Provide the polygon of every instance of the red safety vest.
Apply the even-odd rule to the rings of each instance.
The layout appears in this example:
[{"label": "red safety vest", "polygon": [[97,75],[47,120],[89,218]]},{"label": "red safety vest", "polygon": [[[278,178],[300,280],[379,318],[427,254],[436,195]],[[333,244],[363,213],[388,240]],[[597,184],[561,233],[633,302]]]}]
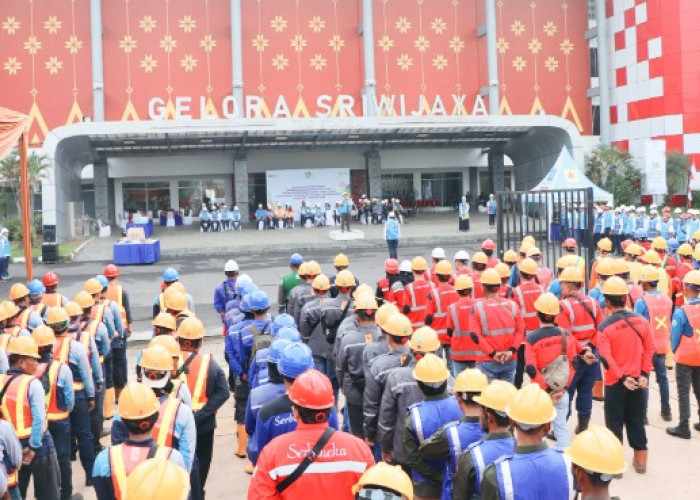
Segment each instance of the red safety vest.
[{"label": "red safety vest", "polygon": [[[70,346],[74,339],[68,335],[57,338],[53,347],[53,359],[62,363],[69,365]],[[84,390],[84,385],[82,381],[76,381],[74,377],[73,387],[74,391]]]},{"label": "red safety vest", "polygon": [[[191,393],[192,397],[192,408],[194,412],[201,410],[208,400],[206,393],[209,367],[211,360],[211,354],[196,354],[189,366],[188,374],[186,376],[186,382]],[[182,356],[180,360],[180,365],[184,364],[188,356]]]},{"label": "red safety vest", "polygon": [[451,350],[452,359],[458,361],[478,361],[483,360],[482,353],[469,335],[470,331],[470,319],[475,300],[470,297],[464,297],[449,306],[450,323],[453,327]]},{"label": "red safety vest", "polygon": [[149,458],[153,458],[167,460],[172,450],[170,448],[163,446],[148,447],[144,446],[135,446],[125,443],[109,448],[109,457],[112,481],[114,491],[115,499],[120,500],[125,497],[126,489],[126,480],[128,476],[136,466]]},{"label": "red safety vest", "polygon": [[152,435],[155,442],[160,446],[173,447],[173,441],[176,419],[179,408],[182,401],[178,398],[167,397],[160,405],[159,416],[157,421],[152,430]]},{"label": "red safety vest", "polygon": [[[5,394],[0,408],[5,419],[9,421],[13,426],[19,439],[30,438],[33,420],[30,406],[29,393],[29,386],[34,377],[26,374],[20,374],[13,379]],[[0,392],[5,388],[6,381],[13,377],[3,373],[0,377]],[[44,430],[47,425],[44,421]]]},{"label": "red safety vest", "polygon": [[626,307],[630,310],[634,310],[634,305],[638,300],[644,296],[644,291],[640,286],[633,283],[627,283],[628,288],[629,292],[628,294],[629,300]]},{"label": "red safety vest", "polygon": [[539,267],[536,276],[537,276],[537,280],[544,290],[547,288],[553,277],[552,272],[549,268],[543,266]]},{"label": "red safety vest", "polygon": [[519,307],[520,307],[526,333],[538,329],[540,326],[537,310],[535,309],[534,304],[538,297],[544,293],[543,286],[533,281],[526,282],[521,281],[520,285],[513,289],[515,299]]},{"label": "red safety vest", "polygon": [[[567,315],[569,320],[571,333],[581,346],[588,345],[597,333],[599,304],[596,300],[578,293],[575,297],[566,297],[560,301],[562,312]],[[581,303],[585,303],[588,308],[594,315],[589,314]]]},{"label": "red safety vest", "polygon": [[[491,341],[496,338],[509,337],[512,339],[516,332],[517,305],[514,301],[498,298],[492,298],[487,300],[476,301],[474,308],[474,314],[478,315],[482,327],[481,335]],[[480,350],[480,355],[486,357],[490,354]]]},{"label": "red safety vest", "polygon": [[493,257],[489,257],[487,263],[487,268],[494,268],[497,264],[501,262],[500,259]]},{"label": "red safety vest", "polygon": [[448,318],[448,310],[449,306],[455,303],[459,300],[459,296],[453,287],[448,284],[441,284],[430,294],[432,318],[431,327],[435,330],[439,337],[441,344],[446,345],[451,345],[451,337],[447,334]]},{"label": "red safety vest", "polygon": [[674,358],[677,363],[692,366],[700,366],[700,307],[696,304],[682,306],[682,309],[685,313],[688,319],[689,324],[693,330],[693,335],[690,337],[683,335],[680,336],[680,342],[675,352]]},{"label": "red safety vest", "polygon": [[672,257],[668,256],[668,254],[665,254],[662,263],[662,267],[666,269],[666,271],[670,278],[675,276],[678,264],[676,260]]},{"label": "red safety vest", "polygon": [[647,294],[642,297],[646,305],[649,314],[650,322],[650,326],[654,339],[657,354],[665,355],[668,349],[670,335],[671,317],[673,304],[670,298],[662,293],[657,294]]},{"label": "red safety vest", "polygon": [[393,290],[392,290],[390,282],[388,278],[383,278],[377,282],[377,286],[382,295],[384,303],[389,303],[396,304],[396,296]]},{"label": "red safety vest", "polygon": [[62,306],[62,295],[58,293],[50,293],[46,292],[42,297],[41,301],[45,306],[50,307],[58,307]]},{"label": "red safety vest", "polygon": [[414,330],[425,325],[425,318],[427,314],[428,293],[435,292],[436,288],[432,281],[419,280],[406,285],[405,290],[406,294],[406,298],[409,303],[410,310],[407,316],[411,322]]},{"label": "red safety vest", "polygon": [[35,378],[40,380],[46,375],[48,378],[48,385],[49,389],[46,395],[46,401],[47,409],[46,414],[49,422],[61,421],[69,418],[70,414],[68,411],[61,409],[58,405],[58,395],[59,389],[57,383],[62,363],[53,360],[49,363],[39,363],[34,374]]}]

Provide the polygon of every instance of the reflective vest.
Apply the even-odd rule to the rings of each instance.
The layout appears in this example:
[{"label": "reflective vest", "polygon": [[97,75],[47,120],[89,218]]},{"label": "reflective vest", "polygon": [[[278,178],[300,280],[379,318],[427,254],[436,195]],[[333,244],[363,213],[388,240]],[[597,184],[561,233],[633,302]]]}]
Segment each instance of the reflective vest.
[{"label": "reflective vest", "polygon": [[172,389],[169,395],[172,398],[179,398],[179,393],[181,385],[185,382],[181,379],[177,379],[173,380],[171,378],[172,388]]},{"label": "reflective vest", "polygon": [[21,328],[27,330],[28,328],[29,318],[32,311],[31,309],[27,308],[21,312],[17,323],[14,323]]},{"label": "reflective vest", "polygon": [[435,330],[439,337],[441,344],[446,345],[451,345],[451,339],[447,333],[448,315],[448,310],[449,306],[455,303],[459,300],[459,296],[451,285],[441,284],[430,295],[434,303],[434,311],[432,315],[431,327]]},{"label": "reflective vest", "polygon": [[112,481],[114,491],[115,499],[120,500],[125,497],[126,489],[126,480],[128,476],[137,465],[150,458],[154,458],[163,460],[167,460],[171,452],[171,448],[154,445],[150,447],[140,446],[135,446],[124,443],[109,448],[109,457]]},{"label": "reflective vest", "polygon": [[472,361],[481,360],[482,353],[469,335],[470,319],[473,306],[475,302],[472,298],[461,298],[459,301],[449,306],[449,312],[454,328],[452,335],[451,354],[453,360],[462,361]]},{"label": "reflective vest", "polygon": [[46,395],[47,419],[50,422],[65,420],[69,418],[70,414],[69,412],[59,407],[58,400],[59,389],[57,383],[62,363],[53,360],[49,363],[39,363],[34,374],[35,378],[41,380],[45,390],[48,388]]},{"label": "reflective vest", "polygon": [[[597,328],[596,318],[598,317],[598,312],[599,305],[595,299],[577,293],[575,297],[567,297],[560,301],[562,312],[568,315],[572,334],[582,346],[588,345],[596,334]],[[585,303],[588,308],[593,314],[593,316],[587,312],[581,302]]]},{"label": "reflective vest", "polygon": [[628,288],[629,292],[628,294],[629,300],[626,305],[627,310],[634,310],[634,305],[638,300],[644,296],[644,291],[640,286],[633,283],[627,283]]},{"label": "reflective vest", "polygon": [[479,422],[467,422],[445,424],[444,429],[448,444],[449,450],[449,454],[443,479],[442,488],[441,500],[452,500],[452,485],[454,476],[457,471],[457,466],[458,460],[463,451],[472,444],[480,440],[484,435]]},{"label": "reflective vest", "polygon": [[36,312],[41,316],[43,317],[43,315],[47,307],[44,303],[40,302],[37,302],[39,303],[29,305],[28,308]]},{"label": "reflective vest", "polygon": [[412,282],[405,287],[406,294],[409,301],[410,310],[407,316],[411,322],[414,330],[425,325],[425,318],[427,314],[427,310],[428,294],[432,292],[436,293],[436,286],[430,281],[421,280]]},{"label": "reflective vest", "polygon": [[66,335],[57,339],[56,340],[53,347],[53,359],[67,365],[72,371],[74,380],[73,385],[74,391],[79,391],[84,389],[84,385],[81,379],[77,369],[70,364],[70,351],[71,343],[73,340],[71,336]]},{"label": "reflective vest", "polygon": [[110,285],[107,289],[106,294],[106,298],[112,301],[116,302],[119,308],[124,325],[128,326],[126,320],[126,311],[123,305],[123,287],[120,285]]},{"label": "reflective vest", "polygon": [[673,305],[671,299],[665,295],[660,294],[645,294],[642,298],[647,308],[649,315],[650,326],[654,339],[657,354],[665,355],[667,351],[669,342],[672,310]]},{"label": "reflective vest", "polygon": [[494,462],[501,499],[512,500],[516,498],[536,498],[540,500],[560,500],[570,498],[573,490],[573,478],[571,472],[571,461],[560,449],[548,449],[537,452],[524,454],[518,454],[508,457],[501,457]]},{"label": "reflective vest", "polygon": [[[479,315],[482,329],[481,335],[485,337],[503,337],[508,336],[512,337],[516,332],[517,303],[507,299],[494,298],[486,300],[478,301],[475,305],[474,313]],[[480,352],[482,356],[486,356],[491,353]]]},{"label": "reflective vest", "polygon": [[163,312],[167,311],[164,300],[164,293],[160,293],[158,297],[159,308],[159,312]]},{"label": "reflective vest", "polygon": [[700,366],[700,307],[696,304],[682,305],[682,310],[684,311],[690,325],[693,330],[693,335],[690,337],[682,334],[680,337],[680,342],[675,352],[674,358],[677,363],[692,366]]},{"label": "reflective vest", "polygon": [[534,304],[538,297],[544,293],[543,286],[533,281],[529,282],[521,282],[521,284],[513,289],[516,300],[521,309],[521,313],[523,318],[526,333],[535,330],[540,327],[537,311],[534,306]]},{"label": "reflective vest", "polygon": [[384,303],[391,303],[396,304],[396,298],[395,294],[392,289],[390,282],[388,278],[383,278],[377,282],[377,289],[381,292]]},{"label": "reflective vest", "polygon": [[503,439],[483,440],[479,442],[472,444],[468,449],[471,456],[475,474],[474,491],[475,497],[480,498],[481,492],[481,486],[486,467],[490,465],[497,459],[503,456],[514,454],[515,445],[515,441],[513,437]]},{"label": "reflective vest", "polygon": [[22,329],[20,326],[16,325],[5,329],[5,333],[9,334],[12,337],[17,337],[21,331]]},{"label": "reflective vest", "polygon": [[45,293],[42,297],[41,301],[45,306],[50,307],[58,307],[62,306],[62,295],[58,293]]},{"label": "reflective vest", "polygon": [[92,307],[90,313],[90,318],[99,322],[102,322],[104,318],[104,312],[106,305],[105,303],[99,303]]},{"label": "reflective vest", "polygon": [[159,417],[152,430],[152,436],[157,445],[169,447],[173,447],[175,425],[178,411],[182,402],[179,398],[167,397],[160,403]]},{"label": "reflective vest", "polygon": [[544,267],[539,267],[536,276],[537,276],[537,280],[541,286],[545,289],[547,288],[553,277],[552,272],[549,268],[542,266]]},{"label": "reflective vest", "polygon": [[[81,343],[85,349],[89,360],[91,355],[91,344],[90,339],[96,339],[97,331],[99,327],[100,323],[96,320],[92,320],[87,326],[87,328],[81,333],[80,340]],[[99,360],[102,364],[104,361],[104,355],[99,353]],[[89,333],[89,335],[83,335],[83,333]]]},{"label": "reflective vest", "polygon": [[[19,439],[25,439],[30,438],[33,420],[30,406],[29,393],[29,384],[35,379],[32,375],[21,374],[17,376],[4,374],[0,375],[0,392],[4,389],[7,380],[14,377],[10,385],[5,394],[0,407],[3,417],[10,422],[13,426]],[[44,431],[47,427],[47,423],[44,421]]]},{"label": "reflective vest", "polygon": [[6,353],[9,342],[12,337],[13,336],[8,333],[4,333],[0,334],[0,350],[5,351]]},{"label": "reflective vest", "polygon": [[[194,412],[201,410],[208,400],[206,393],[209,367],[211,360],[211,354],[195,354],[193,360],[188,366],[188,372],[186,376],[186,382],[192,396],[192,408]],[[185,359],[182,359],[181,363],[185,363]]]}]

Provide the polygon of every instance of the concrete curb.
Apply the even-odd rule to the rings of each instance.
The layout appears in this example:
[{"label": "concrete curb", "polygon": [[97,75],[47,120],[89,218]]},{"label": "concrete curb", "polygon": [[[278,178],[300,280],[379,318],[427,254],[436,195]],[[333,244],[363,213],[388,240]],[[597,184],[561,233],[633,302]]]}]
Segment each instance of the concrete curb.
[{"label": "concrete curb", "polygon": [[92,242],[95,238],[95,236],[93,236],[88,239],[82,243],[72,252],[66,256],[66,260],[67,259],[71,261],[75,261],[75,257],[84,249],[86,245]]}]

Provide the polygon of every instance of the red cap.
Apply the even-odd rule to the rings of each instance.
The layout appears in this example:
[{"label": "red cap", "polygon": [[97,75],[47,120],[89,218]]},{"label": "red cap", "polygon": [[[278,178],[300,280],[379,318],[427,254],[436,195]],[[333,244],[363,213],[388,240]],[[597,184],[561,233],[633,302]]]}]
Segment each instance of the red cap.
[{"label": "red cap", "polygon": [[620,244],[623,251],[631,244],[633,243],[633,240],[629,239],[622,241],[621,244]]},{"label": "red cap", "polygon": [[296,378],[292,386],[289,391],[289,399],[296,405],[300,407],[314,410],[322,410],[330,408],[335,402],[332,385],[328,377],[319,371],[314,369],[308,369]]},{"label": "red cap", "polygon": [[577,244],[576,240],[573,238],[567,238],[563,243],[563,245],[562,246],[566,248],[577,248],[578,245]]},{"label": "red cap", "polygon": [[385,262],[385,269],[386,273],[391,274],[398,274],[399,270],[399,262],[395,259],[387,259]]},{"label": "red cap", "polygon": [[482,242],[481,248],[484,250],[495,250],[495,245],[494,241],[490,239],[487,239]]},{"label": "red cap", "polygon": [[111,278],[119,276],[120,272],[119,268],[115,265],[114,264],[110,264],[105,267],[103,274],[106,278]]},{"label": "red cap", "polygon": [[44,286],[50,286],[57,285],[60,281],[58,276],[55,272],[51,271],[45,273],[42,281]]}]

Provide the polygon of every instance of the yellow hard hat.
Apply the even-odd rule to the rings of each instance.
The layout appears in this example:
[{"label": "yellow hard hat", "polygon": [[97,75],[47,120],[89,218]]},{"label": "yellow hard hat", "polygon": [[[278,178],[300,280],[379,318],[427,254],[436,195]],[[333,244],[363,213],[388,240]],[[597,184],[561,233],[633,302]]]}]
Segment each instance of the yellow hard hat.
[{"label": "yellow hard hat", "polygon": [[62,307],[52,307],[48,310],[45,323],[48,325],[58,324],[69,321],[69,317],[67,311]]},{"label": "yellow hard hat", "polygon": [[553,421],[556,417],[556,410],[553,405],[551,397],[536,383],[531,383],[518,390],[516,394],[506,408],[506,412],[509,418],[518,423],[533,426],[539,426]]},{"label": "yellow hard hat", "polygon": [[335,286],[345,288],[353,287],[355,284],[355,280],[354,276],[351,271],[346,269],[339,272],[338,273],[335,278]]},{"label": "yellow hard hat", "polygon": [[599,275],[610,276],[614,275],[614,270],[613,259],[607,257],[599,259],[596,268],[596,273]]},{"label": "yellow hard hat", "polygon": [[0,321],[4,321],[8,318],[7,313],[9,312],[8,308],[8,304],[11,304],[17,307],[14,303],[15,302],[8,301],[4,301],[0,303]]},{"label": "yellow hard hat", "polygon": [[428,268],[426,260],[422,257],[418,256],[413,258],[411,262],[411,269],[414,271],[424,271]]},{"label": "yellow hard hat", "polygon": [[606,237],[607,238],[602,238],[598,243],[597,245],[600,250],[605,250],[603,251],[611,252],[612,250],[612,243],[610,239]]},{"label": "yellow hard hat", "polygon": [[354,310],[372,310],[376,311],[379,306],[374,295],[366,294],[362,294],[355,300],[354,305]]},{"label": "yellow hard hat", "polygon": [[659,268],[649,265],[645,265],[642,269],[639,278],[640,282],[658,282],[660,275]]},{"label": "yellow hard hat", "polygon": [[661,260],[659,255],[656,251],[652,250],[648,250],[642,257],[642,261],[647,263],[648,264],[661,264]]},{"label": "yellow hard hat", "polygon": [[684,276],[683,281],[684,284],[688,284],[693,285],[700,286],[700,271],[696,270],[691,270],[693,271],[690,271]]},{"label": "yellow hard hat", "polygon": [[409,343],[409,347],[412,351],[425,353],[432,352],[436,352],[441,346],[437,333],[431,327],[425,326],[417,329],[413,334]]},{"label": "yellow hard hat", "polygon": [[692,238],[693,240],[700,241],[700,228],[693,233]]},{"label": "yellow hard hat", "polygon": [[353,295],[353,299],[357,299],[358,298],[362,295],[364,295],[368,294],[374,296],[374,291],[371,286],[368,285],[363,283],[364,284],[361,284],[354,290]]},{"label": "yellow hard hat", "polygon": [[518,261],[518,255],[514,250],[510,249],[509,249],[504,253],[503,260],[506,263],[514,263]]},{"label": "yellow hard hat", "polygon": [[11,286],[9,294],[11,300],[18,300],[23,298],[29,295],[29,289],[22,283],[16,283]]},{"label": "yellow hard hat", "polygon": [[127,477],[125,498],[136,499],[161,500],[187,500],[190,491],[189,476],[183,468],[168,460],[156,458],[150,458],[138,464]]},{"label": "yellow hard hat", "polygon": [[73,317],[79,316],[83,314],[83,310],[77,302],[71,301],[62,306],[70,318]]},{"label": "yellow hard hat", "polygon": [[309,274],[308,271],[308,263],[306,262],[302,262],[297,272],[299,276],[306,276]]},{"label": "yellow hard hat", "polygon": [[42,324],[38,326],[33,330],[31,335],[38,347],[41,347],[54,344],[56,339],[53,330],[47,326]]},{"label": "yellow hard hat", "polygon": [[174,281],[176,282],[173,282],[167,287],[165,292],[167,293],[168,291],[173,292],[179,292],[183,294],[186,294],[186,289],[183,283],[179,281]]},{"label": "yellow hard hat", "polygon": [[312,282],[312,288],[324,291],[330,289],[330,282],[327,276],[323,274],[318,274]]},{"label": "yellow hard hat", "polygon": [[398,309],[393,303],[387,302],[380,306],[375,314],[375,319],[376,323],[380,328],[384,326],[389,318],[395,314],[399,313]]},{"label": "yellow hard hat", "polygon": [[11,301],[4,301],[2,304],[2,316],[0,316],[0,319],[4,320],[5,319],[11,318],[19,313],[20,311],[19,307],[15,303]]},{"label": "yellow hard hat", "polygon": [[425,383],[436,383],[446,381],[449,377],[450,374],[445,361],[441,358],[432,353],[427,353],[417,362],[413,372],[413,377],[418,381]]},{"label": "yellow hard hat", "polygon": [[[160,408],[160,404],[152,389],[141,383],[131,382],[122,391],[119,398],[118,407],[118,411],[119,415],[122,420],[140,420],[148,417],[158,412]],[[171,366],[172,368],[172,360],[169,360]]]},{"label": "yellow hard hat", "polygon": [[488,378],[482,371],[476,368],[467,368],[459,373],[455,379],[454,388],[454,392],[460,392],[481,393],[488,385]]},{"label": "yellow hard hat", "polygon": [[573,266],[569,266],[564,269],[559,277],[559,282],[583,283],[583,275],[580,269]]},{"label": "yellow hard hat", "polygon": [[569,456],[572,462],[587,471],[597,473],[611,475],[621,474],[626,471],[625,454],[623,446],[619,439],[607,428],[592,424],[588,429],[582,432],[575,437],[570,447],[565,448],[564,453]]},{"label": "yellow hard hat", "polygon": [[507,264],[503,263],[504,262],[500,262],[494,266],[494,268],[498,273],[501,278],[501,279],[508,278],[510,275],[510,269]]},{"label": "yellow hard hat", "polygon": [[191,340],[195,340],[203,338],[205,335],[205,329],[203,324],[197,317],[188,317],[183,320],[177,330],[178,337]]},{"label": "yellow hard hat", "polygon": [[98,294],[102,292],[103,288],[102,284],[95,278],[90,278],[84,282],[84,290],[88,292],[91,296],[92,295]]},{"label": "yellow hard hat", "polygon": [[348,258],[345,254],[341,253],[337,255],[336,255],[332,264],[336,267],[347,267],[349,264],[349,260]]},{"label": "yellow hard hat", "polygon": [[696,246],[693,255],[694,258],[698,261],[700,261],[700,244],[699,244],[697,245]]},{"label": "yellow hard hat", "polygon": [[642,255],[643,251],[642,247],[639,245],[635,243],[630,243],[624,251],[624,253],[629,254],[634,256],[638,256]]},{"label": "yellow hard hat", "polygon": [[321,267],[317,261],[313,260],[312,260],[307,263],[307,275],[310,276],[316,276],[322,273],[321,268]]},{"label": "yellow hard hat", "polygon": [[165,347],[156,345],[154,346],[150,346],[142,351],[142,355],[138,365],[145,369],[159,371],[169,371],[173,369],[173,363],[171,354]]},{"label": "yellow hard hat", "polygon": [[353,485],[351,494],[356,495],[365,487],[369,487],[374,486],[393,491],[401,495],[407,500],[414,500],[413,484],[411,479],[401,467],[397,465],[390,465],[385,462],[380,462],[365,470],[357,484]]},{"label": "yellow hard hat", "polygon": [[391,335],[402,337],[407,337],[414,334],[411,322],[406,316],[398,312],[388,318],[382,327],[382,329]]},{"label": "yellow hard hat", "polygon": [[652,241],[651,247],[655,250],[664,250],[664,252],[668,248],[666,239],[660,236],[656,236]]},{"label": "yellow hard hat", "polygon": [[164,348],[167,350],[171,357],[178,357],[181,352],[180,347],[177,341],[173,336],[169,335],[158,335],[151,339],[148,346],[150,347],[159,346]]},{"label": "yellow hard hat", "polygon": [[526,235],[521,241],[521,245],[535,246],[536,242],[534,237],[530,235]]},{"label": "yellow hard hat", "polygon": [[452,274],[452,267],[451,263],[447,260],[443,259],[436,264],[435,269],[436,274],[448,276]]},{"label": "yellow hard hat", "polygon": [[12,337],[8,345],[7,350],[7,355],[16,355],[32,357],[38,359],[40,358],[38,351],[38,347],[36,342],[32,336],[18,336],[16,337]]},{"label": "yellow hard hat", "polygon": [[534,304],[535,309],[543,314],[555,316],[560,313],[560,308],[559,301],[555,295],[549,292],[546,292],[537,298]]},{"label": "yellow hard hat", "polygon": [[616,275],[620,275],[625,274],[630,272],[630,268],[629,264],[626,260],[622,259],[613,259],[613,273]]},{"label": "yellow hard hat", "polygon": [[494,268],[491,268],[484,270],[480,277],[480,282],[485,285],[501,285],[501,278],[498,272]]},{"label": "yellow hard hat", "polygon": [[573,258],[575,258],[575,255],[564,255],[557,260],[556,265],[557,268],[563,269],[567,267],[572,265]]},{"label": "yellow hard hat", "polygon": [[175,291],[164,295],[164,304],[167,309],[180,312],[186,310],[188,305],[187,297],[183,293]]},{"label": "yellow hard hat", "polygon": [[483,252],[476,252],[472,258],[472,263],[487,265],[488,263],[488,259],[487,255]]},{"label": "yellow hard hat", "polygon": [[462,274],[457,276],[454,286],[455,290],[459,290],[472,289],[474,288],[474,284],[472,279],[470,276]]},{"label": "yellow hard hat", "polygon": [[676,252],[678,255],[687,256],[685,257],[692,256],[693,252],[693,249],[691,245],[687,243],[682,243],[679,247]]},{"label": "yellow hard hat", "polygon": [[170,314],[166,312],[161,312],[152,320],[151,325],[175,331],[177,327],[175,318]]},{"label": "yellow hard hat", "polygon": [[[537,274],[538,269],[537,264],[535,261],[528,257],[523,260],[517,264],[518,268],[521,272],[526,274],[533,275]],[[500,278],[499,281],[500,283]]]},{"label": "yellow hard hat", "polygon": [[613,276],[605,281],[602,288],[602,292],[604,295],[619,296],[624,296],[628,294],[629,290],[627,285],[623,279],[616,276]]},{"label": "yellow hard hat", "polygon": [[536,246],[532,246],[528,248],[527,253],[527,257],[531,257],[536,255],[540,255],[542,254],[541,250],[537,247]]},{"label": "yellow hard hat", "polygon": [[95,299],[85,290],[81,290],[75,295],[74,300],[82,309],[87,309],[92,307],[95,303]]},{"label": "yellow hard hat", "polygon": [[481,393],[480,395],[475,397],[474,401],[484,407],[503,413],[506,411],[506,408],[516,395],[517,391],[514,385],[506,381],[500,380],[493,380]]},{"label": "yellow hard hat", "polygon": [[523,242],[520,246],[519,251],[520,254],[526,255],[530,247],[534,246],[534,243]]}]

